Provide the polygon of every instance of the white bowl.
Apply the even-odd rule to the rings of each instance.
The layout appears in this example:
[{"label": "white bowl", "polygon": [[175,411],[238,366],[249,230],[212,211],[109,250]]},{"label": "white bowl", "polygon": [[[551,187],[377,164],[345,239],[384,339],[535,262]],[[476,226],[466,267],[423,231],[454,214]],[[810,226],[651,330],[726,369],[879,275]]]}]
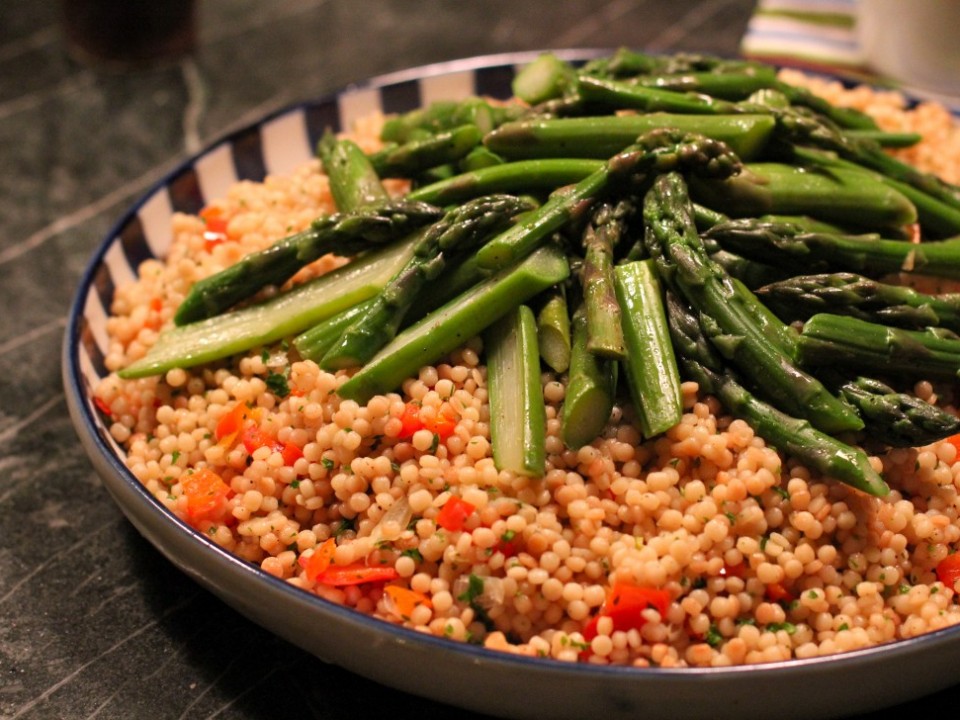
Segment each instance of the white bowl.
[{"label": "white bowl", "polygon": [[[105,321],[115,286],[133,278],[136,266],[146,257],[163,256],[171,241],[170,220],[174,210],[195,212],[239,179],[261,179],[266,172],[284,173],[311,157],[317,141],[326,127],[337,129],[374,110],[405,111],[437,99],[479,94],[507,97],[515,68],[535,58],[535,53],[483,57],[382,76],[321,99],[278,112],[211,145],[161,181],[124,214],[91,259],[72,305],[63,348],[63,377],[71,415],[83,445],[111,495],[140,533],[184,572],[254,622],[324,660],[397,689],[480,712],[503,717],[569,719],[585,718],[667,720],[703,717],[749,719],[827,718],[874,710],[940,690],[959,682],[960,626],[904,641],[826,658],[723,669],[642,669],[569,664],[551,660],[518,657],[419,633],[347,609],[300,590],[233,556],[181,521],[155,500],[124,466],[122,451],[112,439],[92,400],[92,389],[104,375]],[[601,52],[557,52],[570,59],[593,57]]]}]

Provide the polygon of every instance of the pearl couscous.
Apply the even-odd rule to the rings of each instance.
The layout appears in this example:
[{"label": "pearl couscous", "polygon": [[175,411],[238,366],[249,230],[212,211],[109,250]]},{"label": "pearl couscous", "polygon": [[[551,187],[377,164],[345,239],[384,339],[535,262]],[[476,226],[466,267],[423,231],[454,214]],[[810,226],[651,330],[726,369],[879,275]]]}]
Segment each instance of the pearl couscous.
[{"label": "pearl couscous", "polygon": [[[483,345],[477,337],[398,388],[363,405],[337,397],[348,372],[328,373],[279,344],[224,362],[137,381],[107,376],[95,391],[114,438],[125,446],[127,466],[160,502],[215,543],[308,593],[429,634],[513,653],[572,661],[668,667],[738,665],[826,655],[909,637],[960,622],[957,588],[937,580],[936,565],[960,546],[960,458],[950,441],[870,458],[894,490],[883,500],[860,493],[783,457],[689,381],[683,385],[683,420],[661,436],[645,441],[635,428],[630,405],[616,406],[603,434],[590,445],[572,451],[559,439],[565,377],[548,372],[541,376],[547,409],[547,472],[539,479],[498,472],[492,459]],[[328,183],[316,161],[287,176],[239,184],[197,216],[177,215],[169,257],[142,263],[137,281],[116,291],[109,325],[108,369],[115,371],[144,355],[194,282],[333,210]],[[841,88],[791,75],[834,101],[872,111],[884,128],[923,131],[927,141],[903,153],[920,166],[960,181],[958,132],[946,110],[930,104],[907,110],[900,95]],[[627,624],[606,611],[612,597],[639,606]],[[302,271],[293,282],[325,272],[341,262],[328,255]],[[354,132],[367,148],[374,147],[378,117]],[[933,403],[938,400],[936,387],[920,382],[914,392]]]}]

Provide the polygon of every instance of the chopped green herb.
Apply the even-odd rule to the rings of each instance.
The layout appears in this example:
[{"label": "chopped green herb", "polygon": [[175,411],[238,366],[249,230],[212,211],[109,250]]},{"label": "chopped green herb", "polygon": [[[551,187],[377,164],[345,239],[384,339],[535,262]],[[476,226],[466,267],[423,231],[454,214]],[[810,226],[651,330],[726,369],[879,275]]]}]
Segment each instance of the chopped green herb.
[{"label": "chopped green herb", "polygon": [[781,623],[771,623],[766,626],[767,631],[776,632],[783,630],[792,636],[796,631],[796,627],[793,623],[787,622]]},{"label": "chopped green herb", "polygon": [[333,470],[335,466],[335,462],[331,458],[325,457],[320,460],[322,465],[328,472]]},{"label": "chopped green herb", "polygon": [[299,488],[300,483],[300,479],[295,479],[289,483],[289,486],[295,489]]},{"label": "chopped green herb", "polygon": [[336,523],[332,530],[333,537],[338,538],[345,533],[354,530],[354,520],[345,518]]},{"label": "chopped green herb", "polygon": [[714,648],[719,647],[723,642],[723,637],[715,624],[711,624],[706,634],[705,640],[707,644]]},{"label": "chopped green herb", "polygon": [[290,393],[290,391],[287,379],[285,375],[271,372],[267,377],[265,381],[268,388],[272,393],[280,398],[286,398]]},{"label": "chopped green herb", "polygon": [[472,605],[476,599],[483,593],[484,583],[483,578],[471,573],[468,579],[468,588],[456,598],[459,600],[468,603]]},{"label": "chopped green herb", "polygon": [[429,449],[429,454],[435,454],[439,446],[440,438],[437,433],[433,433],[433,437],[431,445]]},{"label": "chopped green herb", "polygon": [[423,558],[421,552],[416,548],[411,548],[401,552],[401,556],[408,557],[412,558],[415,562],[419,563],[423,563]]}]

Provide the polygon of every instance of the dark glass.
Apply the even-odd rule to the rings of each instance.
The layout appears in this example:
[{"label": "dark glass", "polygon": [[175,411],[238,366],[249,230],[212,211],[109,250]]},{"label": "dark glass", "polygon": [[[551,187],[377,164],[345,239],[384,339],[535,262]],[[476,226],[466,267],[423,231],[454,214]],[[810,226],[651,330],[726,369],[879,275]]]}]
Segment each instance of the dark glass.
[{"label": "dark glass", "polygon": [[83,63],[118,68],[144,66],[179,57],[193,49],[195,42],[195,0],[60,0],[65,41],[71,56]]}]

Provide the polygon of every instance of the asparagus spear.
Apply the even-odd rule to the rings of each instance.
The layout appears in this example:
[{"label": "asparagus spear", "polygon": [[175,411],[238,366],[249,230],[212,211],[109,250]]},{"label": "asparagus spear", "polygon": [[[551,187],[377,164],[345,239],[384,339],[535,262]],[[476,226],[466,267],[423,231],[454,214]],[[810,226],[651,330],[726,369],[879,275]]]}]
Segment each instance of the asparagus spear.
[{"label": "asparagus spear", "polygon": [[553,247],[544,247],[529,255],[525,260],[490,277],[401,332],[369,362],[339,388],[338,393],[341,397],[363,403],[376,394],[389,392],[399,387],[403,380],[417,372],[422,365],[436,361],[482,331],[517,305],[566,278],[570,272],[564,253]]},{"label": "asparagus spear", "polygon": [[717,74],[732,73],[767,72],[772,67],[755,61],[724,58],[719,56],[699,53],[678,53],[667,55],[653,55],[621,47],[610,56],[593,60],[585,65],[582,72],[588,75],[619,78],[640,76],[648,74],[671,75],[708,72]]},{"label": "asparagus spear", "polygon": [[735,372],[726,366],[704,334],[696,315],[672,293],[668,293],[666,303],[670,331],[682,366],[687,374],[700,385],[701,392],[715,395],[733,415],[746,421],[760,437],[787,454],[798,459],[811,469],[872,495],[885,496],[890,490],[862,451],[815,429],[808,421],[786,414],[754,396],[743,384]]},{"label": "asparagus spear", "polygon": [[700,134],[725,143],[743,160],[748,161],[757,157],[767,144],[776,122],[767,114],[748,114],[705,116],[685,114],[652,113],[647,114],[545,119],[532,118],[505,123],[484,137],[483,143],[491,150],[509,160],[557,157],[566,158],[573,157],[607,159],[630,145],[640,136],[653,130],[664,128],[675,128],[681,131]]},{"label": "asparagus spear", "polygon": [[743,72],[693,72],[649,75],[635,78],[632,82],[637,86],[659,89],[677,92],[702,94],[725,100],[733,101],[745,99],[758,90],[772,87],[776,82],[776,69],[772,66],[764,66]]},{"label": "asparagus spear", "polygon": [[914,378],[955,378],[960,370],[960,338],[951,332],[932,329],[922,331],[906,330],[830,313],[818,313],[804,324],[797,346],[799,362],[805,367],[838,366],[857,368],[869,373],[894,374]]},{"label": "asparagus spear", "polygon": [[725,271],[708,257],[697,235],[685,182],[679,174],[671,173],[657,177],[645,200],[644,213],[648,250],[657,263],[658,274],[670,286],[675,288],[703,315],[708,335],[723,355],[733,362],[749,379],[753,387],[759,389],[784,411],[797,417],[805,417],[818,429],[830,433],[861,429],[863,425],[856,413],[826,390],[820,382],[794,365],[780,343],[770,341],[755,318],[765,313],[756,296],[732,281]]},{"label": "asparagus spear", "polygon": [[605,108],[613,110],[627,108],[640,110],[650,113],[658,112],[711,115],[739,113],[736,103],[698,93],[677,91],[638,84],[581,75],[579,79],[579,93],[587,102],[598,103]]},{"label": "asparagus spear", "polygon": [[675,355],[670,339],[661,294],[661,290],[652,259],[618,265],[616,269],[616,296],[623,310],[623,324],[627,353],[623,364],[642,433],[648,438],[658,435],[678,423],[682,416],[682,394]]},{"label": "asparagus spear", "polygon": [[[857,142],[877,142],[888,140],[897,144],[917,142],[918,136],[897,134],[889,137],[878,130],[874,121],[859,111],[839,108],[776,80],[774,73],[757,71],[749,73],[690,73],[678,75],[640,78],[631,82],[580,76],[578,86],[580,94],[585,100],[613,109],[632,108],[650,112],[665,112],[707,114],[725,114],[770,112],[777,122],[778,134],[793,139],[808,139],[807,133],[828,136],[830,148],[842,146],[857,154],[861,149]],[[775,92],[784,102],[770,103],[769,98]],[[850,126],[855,130],[848,134],[841,130],[841,126]],[[768,100],[759,104],[758,99]]]},{"label": "asparagus spear", "polygon": [[617,296],[614,281],[614,251],[626,231],[626,225],[636,208],[631,201],[622,201],[617,203],[603,202],[596,207],[583,235],[584,259],[580,271],[585,310],[587,315],[588,348],[595,354],[604,358],[622,360],[625,356],[624,340],[621,325],[621,309]]},{"label": "asparagus spear", "polygon": [[574,186],[553,194],[546,203],[480,249],[477,256],[481,267],[489,269],[502,267],[518,260],[571,220],[581,215],[597,197],[604,193],[613,185],[629,187],[639,185],[650,174],[680,168],[714,177],[726,177],[739,171],[740,162],[725,144],[700,135],[684,133],[673,129],[661,129],[645,133],[632,145],[613,157],[602,167]]},{"label": "asparagus spear", "polygon": [[561,419],[561,433],[563,441],[568,447],[576,449],[589,444],[600,435],[609,419],[615,400],[617,373],[617,363],[597,356],[587,348],[587,319],[585,310],[582,306],[575,312],[572,322],[572,343],[570,351],[570,365]]},{"label": "asparagus spear", "polygon": [[[874,179],[888,186],[908,199],[916,208],[918,220],[924,233],[932,237],[942,238],[960,234],[960,211],[953,207],[905,183],[898,181],[878,172],[872,172]],[[831,169],[839,168],[870,172],[855,163],[838,157],[834,154],[814,149],[794,146],[789,149],[793,162]]]},{"label": "asparagus spear", "polygon": [[487,362],[487,382],[489,397],[491,446],[497,469],[528,476],[541,477],[545,471],[546,412],[541,381],[536,321],[532,311],[527,305],[519,305],[493,324],[484,334]]},{"label": "asparagus spear", "polygon": [[292,344],[302,358],[319,363],[327,351],[337,342],[344,331],[358,318],[368,311],[375,302],[375,298],[370,298],[344,310],[324,320],[295,337]]},{"label": "asparagus spear", "polygon": [[413,177],[428,169],[460,160],[472,149],[480,143],[483,135],[475,125],[465,125],[445,130],[425,138],[410,141],[396,146],[390,145],[368,156],[379,177]]},{"label": "asparagus spear", "polygon": [[406,199],[442,205],[458,202],[481,195],[500,192],[515,193],[550,190],[578,182],[603,166],[603,160],[583,158],[547,158],[504,163],[474,170],[412,190]]},{"label": "asparagus spear", "polygon": [[747,164],[740,175],[723,180],[698,178],[691,181],[691,192],[695,200],[709,207],[722,208],[728,215],[736,217],[753,217],[769,213],[807,215],[830,222],[880,227],[905,225],[917,221],[916,208],[906,197],[874,178],[870,173],[842,168],[819,172],[786,164],[764,162]]},{"label": "asparagus spear", "polygon": [[954,414],[910,394],[898,392],[880,381],[864,377],[857,377],[843,383],[840,387],[841,396],[856,407],[864,421],[867,437],[894,447],[913,447],[925,445],[945,438],[960,432],[960,419]]},{"label": "asparagus spear", "polygon": [[315,220],[307,230],[284,238],[262,251],[250,254],[231,266],[194,284],[175,315],[176,325],[183,325],[213,316],[254,295],[264,287],[283,284],[305,265],[330,252],[348,257],[368,248],[389,243],[438,218],[443,211],[429,204],[402,200],[351,213],[338,213]]},{"label": "asparagus spear", "polygon": [[576,87],[576,74],[570,64],[562,60],[552,53],[542,53],[533,61],[520,70],[512,81],[512,94],[530,105],[536,105],[551,99],[561,97]]},{"label": "asparagus spear", "polygon": [[118,373],[125,378],[145,377],[163,373],[170,369],[195,366],[268,344],[299,333],[375,295],[407,260],[413,253],[413,240],[407,240],[369,252],[338,269],[273,297],[267,301],[165,331],[146,355]]},{"label": "asparagus spear", "polygon": [[705,237],[715,240],[725,249],[759,261],[779,265],[802,263],[804,268],[817,272],[833,269],[876,275],[898,272],[917,273],[949,278],[960,278],[960,238],[933,242],[915,243],[880,238],[875,235],[843,235],[832,233],[807,232],[792,223],[769,222],[742,219],[716,225],[705,233]]},{"label": "asparagus spear", "polygon": [[846,135],[831,121],[818,114],[789,106],[784,107],[777,99],[769,100],[770,93],[756,95],[756,101],[743,104],[744,111],[756,111],[767,109],[776,117],[777,123],[776,135],[794,144],[807,145],[834,152],[842,158],[879,173],[893,180],[908,186],[956,210],[960,210],[960,187],[944,181],[932,173],[923,172],[885,152],[878,142],[865,138],[858,138]]},{"label": "asparagus spear", "polygon": [[885,283],[850,272],[835,272],[793,277],[769,284],[755,291],[763,302],[786,321],[805,320],[819,312],[850,315],[859,319],[910,329],[918,329],[934,326],[960,332],[960,293],[933,295],[921,293],[909,287]]},{"label": "asparagus spear", "polygon": [[563,373],[569,368],[571,357],[571,331],[569,313],[566,299],[562,285],[546,291],[546,298],[537,314],[538,344],[542,360],[556,372]]},{"label": "asparagus spear", "polygon": [[342,213],[354,211],[364,207],[385,204],[389,198],[381,183],[380,179],[363,150],[354,142],[348,139],[337,139],[334,134],[327,132],[318,144],[318,153],[329,180],[331,193],[337,210]]},{"label": "asparagus spear", "polygon": [[484,134],[506,121],[518,118],[529,110],[519,103],[499,103],[475,96],[471,96],[460,101],[436,101],[425,107],[386,119],[381,130],[381,141],[400,144],[416,139],[420,139],[464,125],[475,125]]},{"label": "asparagus spear", "polygon": [[530,209],[531,205],[516,197],[508,195],[492,195],[481,197],[450,210],[443,218],[427,228],[415,244],[413,256],[387,284],[363,315],[355,319],[323,357],[321,367],[331,370],[362,365],[395,336],[410,308],[417,301],[427,283],[436,278],[446,267],[448,254],[469,249],[506,227],[517,213]]}]

